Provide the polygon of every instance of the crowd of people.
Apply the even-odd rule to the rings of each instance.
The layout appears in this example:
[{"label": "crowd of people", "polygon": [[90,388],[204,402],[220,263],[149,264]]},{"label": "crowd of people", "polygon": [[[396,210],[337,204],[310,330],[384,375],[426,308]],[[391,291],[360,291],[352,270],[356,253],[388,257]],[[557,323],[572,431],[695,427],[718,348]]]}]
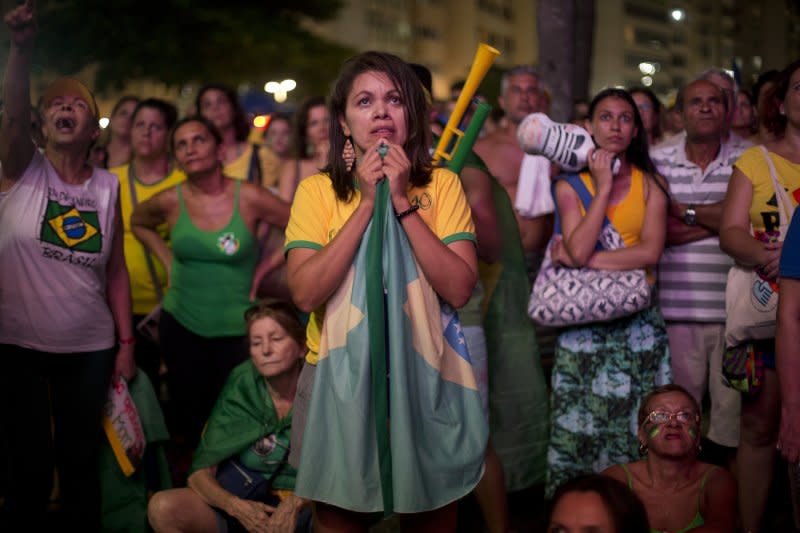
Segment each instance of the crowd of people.
[{"label": "crowd of people", "polygon": [[[800,61],[762,75],[748,92],[724,70],[711,68],[680,88],[671,110],[645,87],[602,89],[574,119],[594,142],[581,172],[563,172],[558,159],[531,166],[516,134],[531,113],[549,113],[546,81],[527,65],[508,70],[501,79],[499,110],[460,168],[436,167],[431,158],[452,102],[433,101],[430,70],[387,53],[366,51],[344,62],[329,97],[309,97],[293,115],[273,114],[266,134],[255,143],[236,92],[223,84],[208,84],[199,91],[192,113],[181,118],[173,103],[125,95],[113,108],[107,141],[99,145],[99,108],[90,90],[75,78],[59,78],[45,90],[34,113],[41,117],[41,133],[31,119],[30,74],[36,27],[32,2],[24,2],[4,17],[11,35],[0,124],[0,395],[0,530],[44,530],[50,509],[64,529],[110,531],[111,496],[130,510],[125,531],[367,531],[390,514],[408,531],[457,531],[459,502],[472,493],[489,532],[510,532],[508,494],[543,486],[549,531],[767,532],[765,515],[778,453],[794,466],[800,458],[800,369],[797,339],[800,322]],[[539,330],[526,311],[532,283],[545,268],[584,272],[640,272],[652,297],[618,318],[569,323],[554,330]],[[117,479],[111,492],[98,463],[114,421],[103,421],[110,385],[120,378],[130,386],[143,427],[142,450],[128,450],[138,474]],[[544,181],[545,207],[534,213],[512,207],[529,202],[528,179]],[[767,307],[766,318],[739,320],[742,301]],[[551,387],[546,386],[539,347],[552,342]],[[155,429],[163,408],[169,438]],[[701,454],[702,445],[714,450],[712,465]],[[143,388],[155,401],[140,400]]]}]

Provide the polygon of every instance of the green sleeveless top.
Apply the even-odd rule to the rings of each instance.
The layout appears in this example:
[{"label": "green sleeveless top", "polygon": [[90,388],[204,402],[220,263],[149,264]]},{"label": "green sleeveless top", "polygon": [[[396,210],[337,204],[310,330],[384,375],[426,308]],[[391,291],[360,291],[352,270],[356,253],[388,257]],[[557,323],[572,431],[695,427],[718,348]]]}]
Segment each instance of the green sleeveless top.
[{"label": "green sleeveless top", "polygon": [[185,327],[196,334],[205,337],[244,336],[246,332],[244,314],[249,305],[249,292],[258,257],[258,247],[256,239],[244,222],[239,212],[240,181],[235,184],[234,205],[231,219],[225,227],[218,231],[204,231],[197,228],[191,220],[185,206],[180,184],[176,186],[181,212],[171,232],[173,258],[170,285],[163,302],[164,309],[171,314]]},{"label": "green sleeveless top", "polygon": [[[692,521],[685,527],[675,533],[684,533],[704,525],[704,520],[700,511],[701,499],[705,485],[710,474],[718,467],[713,465],[703,476],[697,498],[697,506],[696,513]],[[626,475],[629,489],[633,490],[631,475],[626,464],[620,464]],[[651,533],[663,533],[659,530],[651,529]]]}]

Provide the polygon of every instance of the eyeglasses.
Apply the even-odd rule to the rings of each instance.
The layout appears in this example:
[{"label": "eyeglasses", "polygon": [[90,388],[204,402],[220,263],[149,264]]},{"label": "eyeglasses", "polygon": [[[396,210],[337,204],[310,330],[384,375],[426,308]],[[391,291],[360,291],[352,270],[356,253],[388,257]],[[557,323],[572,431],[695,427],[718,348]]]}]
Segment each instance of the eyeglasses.
[{"label": "eyeglasses", "polygon": [[684,411],[672,412],[656,410],[649,413],[646,419],[655,424],[659,424],[659,425],[668,423],[672,420],[673,416],[677,422],[683,424],[695,423],[699,422],[699,415],[690,411]]}]

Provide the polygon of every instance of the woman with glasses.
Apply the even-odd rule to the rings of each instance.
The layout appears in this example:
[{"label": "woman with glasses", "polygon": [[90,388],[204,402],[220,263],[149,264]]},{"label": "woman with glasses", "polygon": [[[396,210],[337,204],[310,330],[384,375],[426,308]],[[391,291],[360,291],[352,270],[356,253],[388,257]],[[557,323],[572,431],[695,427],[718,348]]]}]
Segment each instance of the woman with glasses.
[{"label": "woman with glasses", "polygon": [[699,407],[692,395],[678,385],[670,384],[655,389],[643,399],[638,415],[640,451],[645,455],[643,459],[632,463],[612,466],[603,473],[627,484],[644,503],[652,532],[668,532],[708,531],[723,532],[734,531],[737,519],[737,488],[733,476],[725,469],[699,461],[701,420]]},{"label": "woman with glasses", "polygon": [[[148,514],[151,525],[156,532],[188,531],[283,531],[306,530],[310,516],[298,521],[303,501],[293,494],[296,472],[287,462],[292,418],[292,406],[305,350],[305,328],[298,319],[295,309],[286,302],[275,300],[254,305],[245,313],[250,358],[232,371],[215,405],[194,458],[187,488],[180,488],[156,493],[149,502]],[[257,500],[247,498],[236,491],[236,481],[242,489],[249,479],[252,487],[263,479],[268,485]]]}]

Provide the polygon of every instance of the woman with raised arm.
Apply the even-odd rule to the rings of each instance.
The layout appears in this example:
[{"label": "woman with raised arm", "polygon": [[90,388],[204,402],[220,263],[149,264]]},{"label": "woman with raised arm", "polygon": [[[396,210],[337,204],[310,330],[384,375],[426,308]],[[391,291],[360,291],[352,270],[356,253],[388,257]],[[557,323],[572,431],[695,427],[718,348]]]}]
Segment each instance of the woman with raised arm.
[{"label": "woman with raised arm", "polygon": [[311,312],[307,343],[309,351],[298,385],[290,462],[299,466],[296,494],[315,502],[315,531],[367,531],[372,512],[399,513],[404,530],[455,531],[456,501],[473,490],[482,475],[488,433],[479,395],[459,326],[443,302],[459,308],[469,299],[477,277],[475,238],[469,207],[457,176],[445,169],[430,169],[428,107],[421,85],[410,67],[394,55],[368,51],[345,62],[331,96],[331,151],[325,172],[305,178],[298,187],[287,232],[287,274],[294,301],[303,310]]},{"label": "woman with raised arm", "polygon": [[[657,305],[651,305],[634,313],[614,320],[567,327],[558,334],[552,376],[551,433],[548,455],[547,493],[566,480],[580,473],[598,472],[621,460],[631,460],[637,456],[635,417],[644,392],[669,381],[670,363],[665,324]],[[589,128],[597,146],[588,158],[589,171],[555,182],[555,199],[562,233],[549,245],[553,263],[573,268],[582,267],[608,271],[647,269],[650,285],[655,281],[649,269],[658,262],[665,242],[667,196],[648,155],[645,129],[633,98],[623,89],[605,89],[595,96],[589,108]],[[623,245],[615,249],[597,248],[600,236],[613,232]],[[620,168],[613,174],[612,165],[617,158]]]},{"label": "woman with raised arm", "polygon": [[100,531],[100,495],[96,461],[102,433],[100,421],[112,373],[130,380],[135,374],[129,279],[123,252],[123,228],[119,204],[119,185],[114,175],[85,163],[88,150],[99,134],[97,105],[90,91],[75,78],[60,78],[47,88],[41,100],[46,145],[43,153],[36,149],[31,137],[30,92],[29,74],[36,27],[33,2],[29,0],[6,15],[5,22],[12,36],[3,89],[4,110],[0,124],[0,340],[0,418],[8,477],[0,529],[4,531],[44,531],[44,519],[53,483],[54,466],[58,469],[61,512],[58,526],[69,530]]},{"label": "woman with raised arm", "polygon": [[[179,121],[171,132],[171,147],[178,164],[188,177],[185,182],[161,192],[136,206],[131,217],[131,225],[134,233],[167,270],[169,287],[164,298],[159,330],[160,345],[169,369],[168,384],[174,409],[175,430],[183,439],[187,453],[194,449],[211,408],[229,372],[247,356],[244,347],[245,328],[240,318],[249,305],[258,255],[256,228],[260,222],[284,227],[288,218],[289,206],[262,187],[228,177],[222,172],[222,139],[213,124],[201,117],[189,117]],[[158,229],[165,223],[169,228],[172,247],[168,247]]]}]

